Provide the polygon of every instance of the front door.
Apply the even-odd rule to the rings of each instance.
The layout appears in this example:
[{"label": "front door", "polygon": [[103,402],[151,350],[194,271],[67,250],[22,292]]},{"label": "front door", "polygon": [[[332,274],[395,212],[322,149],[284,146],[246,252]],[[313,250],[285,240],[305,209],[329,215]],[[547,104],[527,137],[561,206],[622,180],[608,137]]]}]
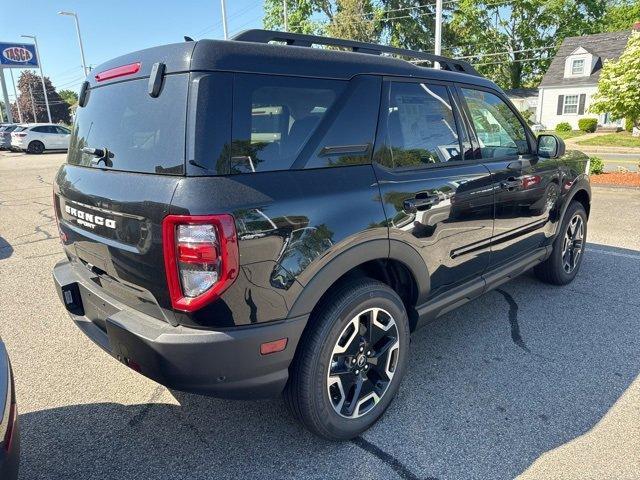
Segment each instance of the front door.
[{"label": "front door", "polygon": [[452,99],[450,88],[445,84],[414,81],[390,81],[385,83],[381,108],[375,159],[375,167],[389,228],[390,239],[409,243],[421,254],[430,276],[432,297],[475,277],[479,277],[488,265],[493,224],[493,196],[490,171],[479,162],[473,160],[473,151],[467,151],[467,136]]},{"label": "front door", "polygon": [[495,221],[491,252],[491,268],[504,264],[542,246],[555,230],[551,223],[560,192],[557,160],[537,156],[535,140],[515,111],[497,92],[462,86],[458,89],[466,105],[466,113],[471,121],[479,147],[477,151],[484,164],[491,172],[495,203]]}]

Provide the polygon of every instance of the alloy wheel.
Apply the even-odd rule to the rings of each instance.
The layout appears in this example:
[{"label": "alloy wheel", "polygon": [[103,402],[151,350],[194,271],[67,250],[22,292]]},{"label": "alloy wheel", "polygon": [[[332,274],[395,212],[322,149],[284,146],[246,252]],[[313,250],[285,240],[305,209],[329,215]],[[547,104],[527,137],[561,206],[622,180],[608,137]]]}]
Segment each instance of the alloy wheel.
[{"label": "alloy wheel", "polygon": [[388,312],[379,308],[368,308],[351,319],[342,331],[333,349],[327,376],[327,390],[331,404],[338,415],[348,418],[356,418],[361,417],[373,409],[387,391],[396,370],[401,346],[396,322]]},{"label": "alloy wheel", "polygon": [[564,237],[562,253],[563,270],[568,274],[572,272],[576,267],[584,246],[584,223],[581,215],[575,214],[567,226]]}]

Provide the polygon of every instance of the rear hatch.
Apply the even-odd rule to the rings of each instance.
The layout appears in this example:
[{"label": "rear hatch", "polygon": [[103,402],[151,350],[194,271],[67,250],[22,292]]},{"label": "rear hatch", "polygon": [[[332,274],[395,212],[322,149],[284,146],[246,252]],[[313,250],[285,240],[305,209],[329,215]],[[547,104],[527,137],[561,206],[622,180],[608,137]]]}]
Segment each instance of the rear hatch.
[{"label": "rear hatch", "polygon": [[[66,253],[80,271],[116,300],[145,313],[169,320],[171,307],[165,277],[162,247],[162,220],[167,215],[174,191],[185,170],[185,130],[190,59],[194,43],[183,43],[146,50],[121,57],[98,67],[91,74],[77,110],[66,163],[58,172],[54,188],[54,204]],[[97,322],[114,312],[105,311],[110,306],[97,304],[85,306],[86,316]],[[150,88],[158,62],[162,63],[161,88],[152,94]]]}]

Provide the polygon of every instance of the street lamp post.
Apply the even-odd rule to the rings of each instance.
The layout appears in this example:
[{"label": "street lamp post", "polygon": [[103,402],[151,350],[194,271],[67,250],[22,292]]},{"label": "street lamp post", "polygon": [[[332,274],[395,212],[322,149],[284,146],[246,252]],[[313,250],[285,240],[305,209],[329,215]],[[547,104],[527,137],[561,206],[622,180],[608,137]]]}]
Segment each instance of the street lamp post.
[{"label": "street lamp post", "polygon": [[86,64],[83,46],[80,29],[78,15],[74,12],[61,11],[57,14],[65,16],[71,16],[74,18],[76,27],[77,36],[79,44],[81,56],[83,71],[85,76],[88,74]]},{"label": "street lamp post", "polygon": [[[435,45],[434,52],[437,55],[441,55],[442,51],[442,40],[443,4],[443,0],[436,0],[435,30],[435,34],[434,45]],[[440,68],[439,62],[436,62],[434,66],[436,68]]]},{"label": "street lamp post", "polygon": [[33,39],[35,45],[36,53],[38,60],[42,84],[46,107],[48,118],[48,122],[52,123],[50,108],[48,98],[43,71],[42,64],[42,60],[39,53],[39,50],[36,36],[28,35],[20,35],[24,38],[29,38]]},{"label": "street lamp post", "polygon": [[228,31],[227,22],[226,7],[225,0],[221,0],[221,6],[222,18],[223,30],[224,40],[228,40]]},{"label": "street lamp post", "polygon": [[14,94],[16,101],[16,105],[18,112],[19,119],[20,123],[23,123],[23,119],[21,110],[20,105],[18,94],[16,89],[15,82],[12,69],[8,69],[10,70],[11,79],[14,92]]}]

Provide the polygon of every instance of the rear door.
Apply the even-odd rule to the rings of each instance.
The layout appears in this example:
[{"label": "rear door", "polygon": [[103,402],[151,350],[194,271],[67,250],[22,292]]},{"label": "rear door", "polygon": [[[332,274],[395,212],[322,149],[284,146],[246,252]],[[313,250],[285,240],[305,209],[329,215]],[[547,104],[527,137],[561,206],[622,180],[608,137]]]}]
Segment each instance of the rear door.
[{"label": "rear door", "polygon": [[466,113],[471,123],[479,146],[477,153],[491,173],[492,178],[491,187],[495,195],[495,222],[491,253],[491,269],[500,266],[540,247],[553,233],[553,226],[550,221],[560,193],[558,164],[556,160],[537,156],[534,138],[513,107],[499,92],[468,86],[459,86],[459,93],[466,107]]},{"label": "rear door", "polygon": [[64,127],[60,126],[55,126],[54,129],[55,129],[56,143],[56,148],[61,149],[67,149],[69,145],[70,137],[70,131]]},{"label": "rear door", "polygon": [[489,263],[489,247],[493,226],[493,198],[490,173],[486,167],[474,159],[448,85],[429,81],[408,81],[388,80],[385,84],[381,109],[375,159],[376,173],[388,222],[390,239],[410,244],[421,254],[430,275],[432,297],[481,275]]},{"label": "rear door", "polygon": [[[185,129],[189,73],[165,74],[161,95],[154,97],[148,94],[148,78],[128,78],[94,84],[88,91],[85,103],[78,108],[69,147],[67,164],[58,171],[54,198],[65,248],[69,256],[108,293],[126,304],[157,317],[162,317],[164,308],[170,308],[163,263],[161,223],[168,210],[174,191],[185,170]],[[89,306],[89,317],[94,314],[96,319],[104,318],[110,312],[101,312],[101,305]]]}]

